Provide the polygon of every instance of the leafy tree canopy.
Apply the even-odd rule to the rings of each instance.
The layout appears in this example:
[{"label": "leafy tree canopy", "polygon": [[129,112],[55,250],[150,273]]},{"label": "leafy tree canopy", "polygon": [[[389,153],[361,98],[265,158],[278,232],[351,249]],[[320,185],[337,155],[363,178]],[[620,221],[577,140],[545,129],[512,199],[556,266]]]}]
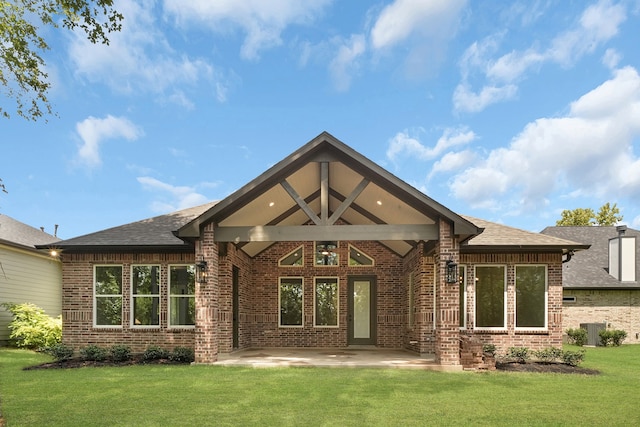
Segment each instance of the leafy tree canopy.
[{"label": "leafy tree canopy", "polygon": [[620,213],[619,209],[615,203],[612,205],[608,202],[600,207],[597,214],[590,208],[578,208],[571,210],[563,210],[561,214],[561,219],[556,222],[556,226],[593,226],[591,225],[604,226],[615,225],[621,221],[622,221],[623,217]]},{"label": "leafy tree canopy", "polygon": [[[120,30],[123,16],[113,8],[113,0],[0,0],[0,91],[5,99],[14,99],[16,106],[16,113],[25,119],[34,121],[46,114],[54,114],[47,95],[51,84],[45,71],[46,64],[40,55],[51,48],[41,34],[44,27],[65,28],[72,30],[81,29],[92,43],[109,44],[107,33]],[[0,105],[0,115],[6,118],[11,117],[5,106]]]}]

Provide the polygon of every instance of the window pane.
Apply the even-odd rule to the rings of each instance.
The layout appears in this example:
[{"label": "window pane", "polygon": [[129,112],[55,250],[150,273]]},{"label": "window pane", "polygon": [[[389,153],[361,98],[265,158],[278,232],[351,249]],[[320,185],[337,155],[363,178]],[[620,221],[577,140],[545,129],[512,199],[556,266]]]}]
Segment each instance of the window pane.
[{"label": "window pane", "polygon": [[160,271],[159,266],[133,266],[132,271],[132,282],[133,294],[138,295],[159,295]]},{"label": "window pane", "polygon": [[170,266],[170,296],[169,303],[170,307],[169,320],[170,326],[186,326],[195,325],[195,266],[191,265],[187,266]]},{"label": "window pane", "polygon": [[285,326],[301,326],[303,317],[303,284],[301,278],[284,278],[280,280],[280,325]]},{"label": "window pane", "polygon": [[504,266],[478,266],[476,270],[475,299],[476,297],[476,327],[505,327],[505,321],[504,317],[505,303],[504,295],[505,287],[505,270]]},{"label": "window pane", "polygon": [[546,303],[545,299],[546,291],[546,270],[545,266],[518,266],[516,269],[516,327],[537,327],[541,328],[545,327],[545,311]]},{"label": "window pane", "polygon": [[95,291],[96,295],[118,295],[122,293],[122,266],[95,266]]},{"label": "window pane", "polygon": [[339,257],[337,251],[337,242],[332,241],[330,242],[316,242],[315,265],[323,266],[324,265],[339,265]]},{"label": "window pane", "polygon": [[357,248],[353,246],[349,246],[349,266],[371,266],[375,264],[372,258]]},{"label": "window pane", "polygon": [[115,296],[113,297],[105,297],[101,296],[96,298],[96,325],[105,326],[120,326],[122,321],[122,297]]},{"label": "window pane", "polygon": [[195,297],[170,297],[170,325],[174,326],[195,325]]},{"label": "window pane", "polygon": [[303,266],[303,256],[304,252],[303,250],[303,246],[300,246],[290,253],[288,254],[279,261],[279,266]]},{"label": "window pane", "polygon": [[159,297],[133,297],[133,308],[134,314],[133,319],[134,325],[138,325],[142,326],[147,325],[159,325]]},{"label": "window pane", "polygon": [[338,326],[338,286],[337,279],[322,279],[318,278],[315,283],[315,326]]},{"label": "window pane", "polygon": [[175,295],[195,295],[195,266],[190,265],[188,266],[172,266],[170,269],[170,294]]}]

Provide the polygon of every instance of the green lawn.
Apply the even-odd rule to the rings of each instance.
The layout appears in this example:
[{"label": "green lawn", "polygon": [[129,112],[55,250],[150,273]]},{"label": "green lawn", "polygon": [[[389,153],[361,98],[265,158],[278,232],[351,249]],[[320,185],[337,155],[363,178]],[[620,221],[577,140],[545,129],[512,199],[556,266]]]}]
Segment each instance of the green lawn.
[{"label": "green lawn", "polygon": [[47,356],[19,350],[0,349],[0,404],[7,426],[109,426],[292,425],[386,425],[608,425],[640,425],[638,398],[640,391],[640,345],[614,348],[589,348],[583,366],[602,370],[599,376],[491,372],[487,373],[464,372],[452,373],[394,369],[316,368],[251,368],[204,366],[136,366],[117,368],[86,368],[63,370],[22,370],[22,368],[49,360]]}]

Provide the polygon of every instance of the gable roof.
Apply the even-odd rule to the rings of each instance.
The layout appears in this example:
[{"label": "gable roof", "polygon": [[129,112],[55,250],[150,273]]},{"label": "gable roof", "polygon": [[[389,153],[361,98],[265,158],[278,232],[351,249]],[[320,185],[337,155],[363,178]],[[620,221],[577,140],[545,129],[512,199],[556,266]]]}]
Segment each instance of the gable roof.
[{"label": "gable roof", "polygon": [[[541,233],[550,236],[569,239],[590,245],[589,249],[574,254],[569,262],[563,264],[563,287],[577,289],[627,289],[640,288],[640,282],[622,282],[608,274],[608,263],[609,239],[617,237],[618,233],[615,226],[562,226],[558,227],[546,227]],[[640,231],[628,227],[625,236],[636,236],[636,255],[640,257]],[[636,259],[636,279],[640,278],[640,259]]]},{"label": "gable roof", "polygon": [[[250,255],[254,255],[268,246],[267,242],[248,239],[248,235],[256,228],[279,227],[277,231],[310,223],[316,212],[324,212],[327,216],[338,211],[343,224],[351,226],[362,226],[377,225],[381,229],[387,225],[397,225],[408,229],[410,225],[421,224],[425,227],[434,227],[441,217],[453,223],[454,233],[464,239],[482,232],[478,227],[395,176],[326,132],[324,132],[250,182],[178,230],[177,235],[183,238],[195,238],[199,236],[201,227],[214,221],[219,227],[243,227],[234,242],[245,242],[242,249]],[[399,238],[395,239],[373,238],[380,241],[401,255],[405,255],[412,246],[410,239]],[[340,240],[347,228],[329,228],[336,221],[321,225],[335,235],[326,235],[325,240]],[[280,233],[277,238],[281,238],[285,233]],[[311,233],[317,229],[307,229]],[[322,213],[317,219],[323,219]]]},{"label": "gable roof", "polygon": [[491,251],[502,250],[531,252],[532,251],[560,251],[565,254],[576,250],[587,249],[589,246],[571,239],[531,232],[484,220],[468,216],[463,216],[469,221],[484,229],[483,233],[470,239],[466,244],[461,246],[461,251],[466,252]]},{"label": "gable roof", "polygon": [[[193,245],[175,236],[173,232],[210,208],[218,202],[211,202],[202,205],[119,226],[54,243],[56,248],[73,251],[89,251],[110,249],[114,251],[131,250],[146,250],[150,249],[162,251],[193,251]],[[48,248],[47,244],[40,248]]]},{"label": "gable roof", "polygon": [[37,245],[52,243],[60,241],[60,239],[39,229],[30,226],[0,213],[0,243],[25,249],[35,250]]}]

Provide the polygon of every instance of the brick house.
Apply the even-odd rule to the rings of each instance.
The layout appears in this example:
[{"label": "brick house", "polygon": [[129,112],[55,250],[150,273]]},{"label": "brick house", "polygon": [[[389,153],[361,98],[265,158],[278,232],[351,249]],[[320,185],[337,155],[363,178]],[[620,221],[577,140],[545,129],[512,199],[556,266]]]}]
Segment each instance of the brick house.
[{"label": "brick house", "polygon": [[624,226],[564,226],[562,227],[547,227],[540,233],[582,243],[590,246],[588,250],[581,251],[573,255],[569,261],[563,265],[563,329],[578,328],[582,324],[605,324],[607,328],[624,330],[628,333],[624,343],[640,343],[640,231]]},{"label": "brick house", "polygon": [[137,352],[152,344],[170,348],[176,345],[193,346],[198,363],[214,363],[220,355],[239,349],[262,347],[291,347],[338,348],[357,345],[401,349],[432,356],[442,365],[460,365],[460,337],[472,336],[503,349],[510,346],[546,347],[562,345],[562,260],[566,253],[584,247],[574,242],[458,215],[404,182],[325,132],[321,134],[224,200],[67,240],[56,245],[63,250],[63,341],[77,348],[89,344],[128,344]]}]

